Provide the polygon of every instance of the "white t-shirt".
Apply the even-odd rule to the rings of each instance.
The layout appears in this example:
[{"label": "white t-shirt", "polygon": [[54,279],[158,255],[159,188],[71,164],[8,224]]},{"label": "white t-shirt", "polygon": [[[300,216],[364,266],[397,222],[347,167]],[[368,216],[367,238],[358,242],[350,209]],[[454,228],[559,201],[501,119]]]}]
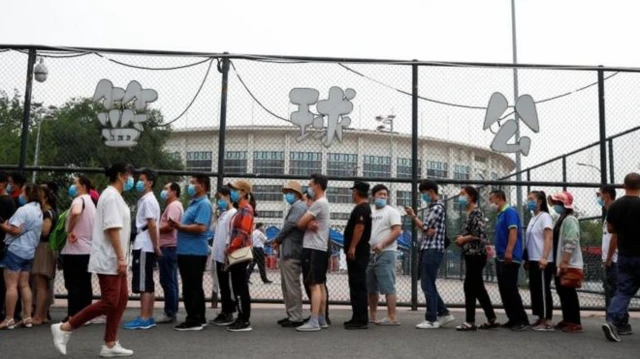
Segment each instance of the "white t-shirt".
[{"label": "white t-shirt", "polygon": [[136,222],[137,234],[133,246],[133,250],[141,250],[148,253],[152,253],[155,252],[149,231],[149,229],[143,230],[148,224],[148,220],[151,219],[156,222],[156,232],[159,237],[159,224],[161,213],[159,204],[154,194],[150,191],[139,199],[137,206],[138,208],[136,215]]},{"label": "white t-shirt", "polygon": [[256,248],[264,248],[264,246],[268,239],[267,238],[265,234],[261,231],[257,229],[255,230],[254,230],[252,234],[253,246]]},{"label": "white t-shirt", "polygon": [[215,232],[213,246],[213,257],[215,261],[221,263],[225,263],[226,258],[225,254],[225,250],[230,240],[230,236],[231,222],[237,211],[235,208],[233,208],[226,211],[222,212],[215,227]]},{"label": "white t-shirt", "polygon": [[[602,261],[604,262],[606,261],[610,245],[612,234],[608,232],[607,223],[606,218],[603,223],[603,227],[602,250]],[[618,250],[617,248],[612,257],[612,259],[613,263],[617,263],[618,255]]]},{"label": "white t-shirt", "polygon": [[[381,209],[377,209],[374,205],[371,209],[372,213],[371,215],[372,221],[371,235],[369,243],[372,248],[379,243],[387,238],[391,232],[392,226],[401,225],[401,217],[399,211],[392,207],[387,205]],[[384,251],[397,251],[397,239],[384,249]]]},{"label": "white t-shirt", "polygon": [[[544,248],[544,240],[545,242],[544,234],[546,229],[553,230],[553,220],[550,214],[542,211],[530,220],[527,228],[526,237],[526,246],[530,262],[531,261],[540,261]],[[548,263],[554,263],[554,254],[552,248],[548,257]]]},{"label": "white t-shirt", "polygon": [[100,197],[97,205],[92,238],[92,250],[87,271],[98,274],[117,275],[118,261],[116,253],[110,241],[107,237],[106,230],[111,229],[119,229],[119,234],[121,245],[126,258],[129,254],[129,247],[131,227],[131,223],[130,210],[118,190],[111,186],[105,189]]},{"label": "white t-shirt", "polygon": [[322,251],[328,251],[329,243],[328,244],[329,239],[330,225],[329,221],[330,215],[330,210],[329,203],[326,197],[322,197],[314,202],[310,207],[307,213],[314,217],[315,221],[317,222],[318,228],[315,232],[308,229],[305,231],[303,239],[303,248],[312,249]]}]

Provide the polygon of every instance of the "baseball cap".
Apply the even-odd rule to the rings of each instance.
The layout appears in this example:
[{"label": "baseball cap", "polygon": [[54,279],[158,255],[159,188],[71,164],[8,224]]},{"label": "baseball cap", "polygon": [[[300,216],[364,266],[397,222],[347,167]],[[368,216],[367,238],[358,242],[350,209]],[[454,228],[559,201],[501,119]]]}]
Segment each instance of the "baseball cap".
[{"label": "baseball cap", "polygon": [[366,182],[360,181],[355,181],[353,186],[349,189],[353,190],[355,190],[354,189],[364,193],[368,193],[370,188],[370,184]]}]

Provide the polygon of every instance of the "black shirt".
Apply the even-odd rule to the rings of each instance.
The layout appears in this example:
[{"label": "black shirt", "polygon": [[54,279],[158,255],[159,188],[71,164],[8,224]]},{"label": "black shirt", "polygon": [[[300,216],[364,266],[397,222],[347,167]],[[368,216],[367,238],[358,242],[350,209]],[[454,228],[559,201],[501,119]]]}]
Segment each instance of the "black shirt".
[{"label": "black shirt", "polygon": [[614,202],[609,209],[607,215],[607,222],[613,226],[618,237],[618,246],[619,254],[629,256],[640,256],[640,197],[632,196],[623,196]]},{"label": "black shirt", "polygon": [[[8,195],[2,195],[0,198],[0,219],[3,223],[11,218],[16,211],[16,207],[14,202],[12,198]],[[0,229],[0,246],[4,247],[4,241],[6,233]]]},{"label": "black shirt", "polygon": [[47,219],[51,219],[51,225],[49,233],[45,236],[41,236],[40,241],[43,242],[48,243],[51,233],[55,228],[57,224],[57,222],[58,216],[56,211],[52,209],[48,210],[43,211],[43,221]]},{"label": "black shirt", "polygon": [[364,224],[364,230],[361,238],[356,248],[356,252],[363,252],[368,254],[370,251],[369,241],[371,236],[372,223],[371,214],[371,208],[369,204],[365,202],[355,207],[352,211],[344,232],[344,248],[345,253],[349,251],[350,244],[353,238],[354,231],[356,224]]}]

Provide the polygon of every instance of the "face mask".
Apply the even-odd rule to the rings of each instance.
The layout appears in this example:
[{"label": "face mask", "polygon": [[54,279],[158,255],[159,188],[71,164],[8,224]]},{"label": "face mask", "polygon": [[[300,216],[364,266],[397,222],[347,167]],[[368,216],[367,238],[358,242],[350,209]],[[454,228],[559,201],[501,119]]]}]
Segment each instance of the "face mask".
[{"label": "face mask", "polygon": [[68,190],[68,193],[69,197],[74,198],[76,197],[77,193],[77,187],[75,185],[71,185]]},{"label": "face mask", "polygon": [[133,177],[129,176],[126,181],[123,188],[123,191],[127,192],[131,190],[134,186],[134,181]]},{"label": "face mask", "polygon": [[375,200],[375,206],[380,209],[380,208],[384,208],[387,204],[387,200],[386,199],[378,198],[376,199]]},{"label": "face mask", "polygon": [[422,194],[422,199],[424,202],[428,204],[431,203],[431,197],[427,194]]},{"label": "face mask", "polygon": [[187,192],[190,197],[194,197],[196,194],[196,192],[195,185],[191,184],[187,187]]},{"label": "face mask", "polygon": [[26,204],[27,203],[25,198],[23,194],[21,194],[18,198],[18,203],[22,206]]},{"label": "face mask", "polygon": [[222,211],[226,211],[227,207],[227,202],[221,199],[217,201],[217,205],[221,212]]},{"label": "face mask", "polygon": [[286,195],[285,193],[285,198],[286,202],[292,205],[295,203],[296,199],[293,193],[287,193]]},{"label": "face mask", "polygon": [[165,201],[168,199],[168,191],[166,190],[162,190],[160,194],[160,198]]},{"label": "face mask", "polygon": [[315,197],[315,193],[314,191],[310,186],[307,191],[308,194],[311,199],[314,199]]},{"label": "face mask", "polygon": [[460,195],[459,200],[460,207],[465,208],[466,208],[468,204],[468,200],[466,196],[461,196]]},{"label": "face mask", "polygon": [[565,209],[563,205],[559,204],[555,205],[554,206],[554,211],[558,214],[563,214],[565,211]]},{"label": "face mask", "polygon": [[603,200],[600,196],[598,199],[597,197],[597,205],[601,207],[603,207],[605,203],[604,198]]},{"label": "face mask", "polygon": [[240,194],[238,190],[232,190],[230,194],[231,201],[235,203],[238,203],[240,199]]},{"label": "face mask", "polygon": [[135,187],[137,192],[139,193],[143,192],[145,188],[144,187],[144,183],[142,181],[138,181]]},{"label": "face mask", "polygon": [[529,211],[534,212],[536,209],[537,205],[535,201],[531,200],[530,199],[527,203],[527,207]]},{"label": "face mask", "polygon": [[489,206],[492,211],[496,211],[496,213],[499,209],[498,205],[494,203],[491,203],[490,206]]},{"label": "face mask", "polygon": [[5,189],[8,194],[12,194],[10,193],[14,190],[13,189],[11,185],[7,185]]}]

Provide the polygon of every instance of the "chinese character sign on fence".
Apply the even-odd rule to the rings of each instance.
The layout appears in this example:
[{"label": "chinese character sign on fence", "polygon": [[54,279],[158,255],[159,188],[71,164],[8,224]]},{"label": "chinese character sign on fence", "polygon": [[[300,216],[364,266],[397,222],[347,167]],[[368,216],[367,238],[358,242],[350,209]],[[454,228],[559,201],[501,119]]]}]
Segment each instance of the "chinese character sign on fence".
[{"label": "chinese character sign on fence", "polygon": [[[291,103],[298,106],[298,110],[291,113],[290,118],[291,122],[300,128],[300,135],[295,139],[299,142],[308,137],[311,133],[307,131],[309,126],[319,131],[314,137],[317,139],[322,139],[322,144],[326,147],[330,147],[335,137],[342,143],[343,130],[351,125],[351,119],[347,116],[353,109],[353,104],[351,101],[356,95],[356,91],[349,88],[343,91],[340,87],[335,86],[330,88],[328,98],[319,101],[319,91],[314,89],[306,88],[296,88],[291,90],[289,95]],[[316,106],[316,113],[312,112],[311,108],[312,104]]]},{"label": "chinese character sign on fence", "polygon": [[[526,156],[530,153],[531,140],[528,136],[520,137],[519,141],[512,144],[507,143],[517,134],[518,124],[513,118],[501,125],[491,144],[491,148],[495,151],[505,153],[515,153],[520,152]],[[539,133],[539,122],[535,102],[530,95],[523,95],[517,98],[515,106],[515,112],[524,124],[535,133]],[[495,123],[502,119],[501,117],[509,106],[507,100],[503,94],[497,92],[492,95],[486,112],[483,130],[487,130]]]},{"label": "chinese character sign on fence", "polygon": [[130,147],[135,146],[140,135],[143,130],[142,123],[147,122],[148,116],[145,112],[148,104],[157,100],[158,96],[157,92],[152,89],[143,89],[140,83],[134,80],[128,84],[126,90],[118,87],[114,87],[112,81],[105,79],[101,79],[98,84],[93,97],[93,101],[97,103],[102,103],[106,111],[98,114],[98,119],[103,127],[102,134],[105,140],[105,145],[113,147]]}]

